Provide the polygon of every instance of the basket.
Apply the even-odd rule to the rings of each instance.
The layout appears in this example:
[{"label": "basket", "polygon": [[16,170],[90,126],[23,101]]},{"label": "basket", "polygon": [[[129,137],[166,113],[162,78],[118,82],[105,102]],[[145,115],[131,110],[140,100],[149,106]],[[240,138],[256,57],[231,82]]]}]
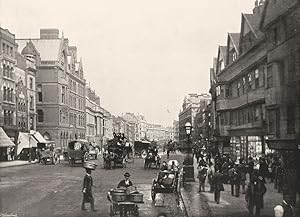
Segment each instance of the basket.
[{"label": "basket", "polygon": [[143,201],[143,194],[139,193],[132,193],[134,194],[130,194],[129,197],[128,195],[129,201],[138,203],[142,203]]},{"label": "basket", "polygon": [[88,169],[95,170],[95,169],[97,165],[97,164],[92,162],[86,161],[83,163],[83,167],[86,169]]},{"label": "basket", "polygon": [[126,201],[127,197],[127,195],[128,194],[124,193],[111,192],[111,197],[113,201],[118,202],[122,202]]}]

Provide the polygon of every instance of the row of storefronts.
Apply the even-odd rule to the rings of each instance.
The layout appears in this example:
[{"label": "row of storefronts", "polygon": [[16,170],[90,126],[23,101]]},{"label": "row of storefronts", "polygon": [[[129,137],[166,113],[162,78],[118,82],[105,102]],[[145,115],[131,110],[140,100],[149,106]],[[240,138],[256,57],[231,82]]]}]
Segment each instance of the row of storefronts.
[{"label": "row of storefronts", "polygon": [[37,148],[39,143],[47,143],[47,142],[44,138],[38,131],[34,131],[32,130],[29,132],[18,132],[17,139],[14,143],[14,137],[10,137],[1,126],[0,129],[0,161],[6,161],[18,159],[23,160],[28,160],[30,152],[32,159],[33,159],[37,158],[36,154],[36,150]]}]

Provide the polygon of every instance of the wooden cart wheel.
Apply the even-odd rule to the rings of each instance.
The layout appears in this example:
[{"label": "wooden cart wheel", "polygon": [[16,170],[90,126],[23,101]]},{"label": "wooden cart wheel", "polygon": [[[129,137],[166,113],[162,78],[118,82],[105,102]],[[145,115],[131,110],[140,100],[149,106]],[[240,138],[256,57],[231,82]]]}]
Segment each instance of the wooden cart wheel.
[{"label": "wooden cart wheel", "polygon": [[135,214],[134,212],[135,216],[135,217],[139,217],[139,214],[138,205],[135,205]]},{"label": "wooden cart wheel", "polygon": [[110,215],[109,213],[110,217],[112,217],[114,215],[113,206],[114,205],[110,205]]},{"label": "wooden cart wheel", "polygon": [[155,192],[153,188],[151,191],[151,197],[153,202],[155,202],[156,193]]}]

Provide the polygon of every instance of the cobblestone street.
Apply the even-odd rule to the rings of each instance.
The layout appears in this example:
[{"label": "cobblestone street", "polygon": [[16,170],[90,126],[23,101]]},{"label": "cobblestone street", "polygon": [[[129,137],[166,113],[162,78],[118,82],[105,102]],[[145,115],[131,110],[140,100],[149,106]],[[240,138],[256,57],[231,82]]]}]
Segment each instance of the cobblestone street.
[{"label": "cobblestone street", "polygon": [[[157,199],[155,204],[152,203],[150,192],[152,179],[156,177],[158,170],[154,169],[146,170],[142,167],[144,162],[142,159],[135,159],[134,163],[129,163],[126,169],[119,168],[112,170],[105,170],[102,166],[102,158],[96,162],[99,164],[96,170],[92,174],[94,181],[94,187],[93,192],[95,200],[95,204],[96,212],[84,211],[79,210],[82,199],[82,183],[85,172],[81,166],[71,167],[65,162],[57,165],[42,165],[38,164],[4,168],[0,168],[0,213],[11,213],[18,214],[19,217],[46,217],[51,216],[62,217],[97,216],[109,216],[109,202],[106,197],[107,192],[112,188],[114,188],[123,177],[123,175],[127,170],[131,175],[131,180],[144,195],[144,204],[139,205],[140,216],[145,217],[156,217],[158,213],[165,213],[169,216],[176,217],[184,216],[179,206],[177,206],[175,195],[157,195]],[[183,155],[172,155],[171,157],[181,159]]]}]

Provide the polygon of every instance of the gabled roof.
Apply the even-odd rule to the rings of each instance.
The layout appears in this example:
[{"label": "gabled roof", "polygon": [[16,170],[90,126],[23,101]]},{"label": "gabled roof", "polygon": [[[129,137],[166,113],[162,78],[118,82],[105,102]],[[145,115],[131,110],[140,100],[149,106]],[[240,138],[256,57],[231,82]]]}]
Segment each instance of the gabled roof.
[{"label": "gabled roof", "polygon": [[26,46],[27,42],[31,41],[35,47],[36,49],[40,54],[41,60],[44,61],[58,61],[60,58],[60,54],[63,48],[63,38],[59,39],[18,39],[16,40],[19,45],[19,49],[21,50]]},{"label": "gabled roof", "polygon": [[26,45],[22,50],[21,54],[25,56],[28,55],[36,55],[36,56],[40,55],[36,48],[30,39],[29,42],[26,42]]},{"label": "gabled roof", "polygon": [[260,23],[260,27],[263,28],[264,28],[268,25],[274,21],[282,15],[286,14],[290,9],[298,4],[299,5],[300,4],[300,0],[275,0],[277,1],[271,0],[266,0],[265,3],[264,9],[262,15],[262,19]]},{"label": "gabled roof", "polygon": [[[241,23],[244,23],[241,25],[245,25],[246,22],[247,24],[256,38],[260,38],[264,35],[263,34],[260,30],[260,27],[259,27],[262,15],[262,13],[257,13],[253,14],[242,14],[242,19],[243,19],[246,21]],[[243,28],[242,29],[243,31]]]},{"label": "gabled roof", "polygon": [[225,62],[227,54],[227,46],[219,46],[219,50],[218,53],[219,53],[218,57],[218,61],[221,59],[225,60],[223,61]]},{"label": "gabled roof", "polygon": [[15,53],[15,54],[17,62],[17,67],[21,69],[26,70],[27,66],[26,64],[26,60],[24,56],[23,56],[18,52]]},{"label": "gabled roof", "polygon": [[228,33],[228,37],[231,41],[238,55],[239,51],[239,45],[240,37],[240,33]]}]

